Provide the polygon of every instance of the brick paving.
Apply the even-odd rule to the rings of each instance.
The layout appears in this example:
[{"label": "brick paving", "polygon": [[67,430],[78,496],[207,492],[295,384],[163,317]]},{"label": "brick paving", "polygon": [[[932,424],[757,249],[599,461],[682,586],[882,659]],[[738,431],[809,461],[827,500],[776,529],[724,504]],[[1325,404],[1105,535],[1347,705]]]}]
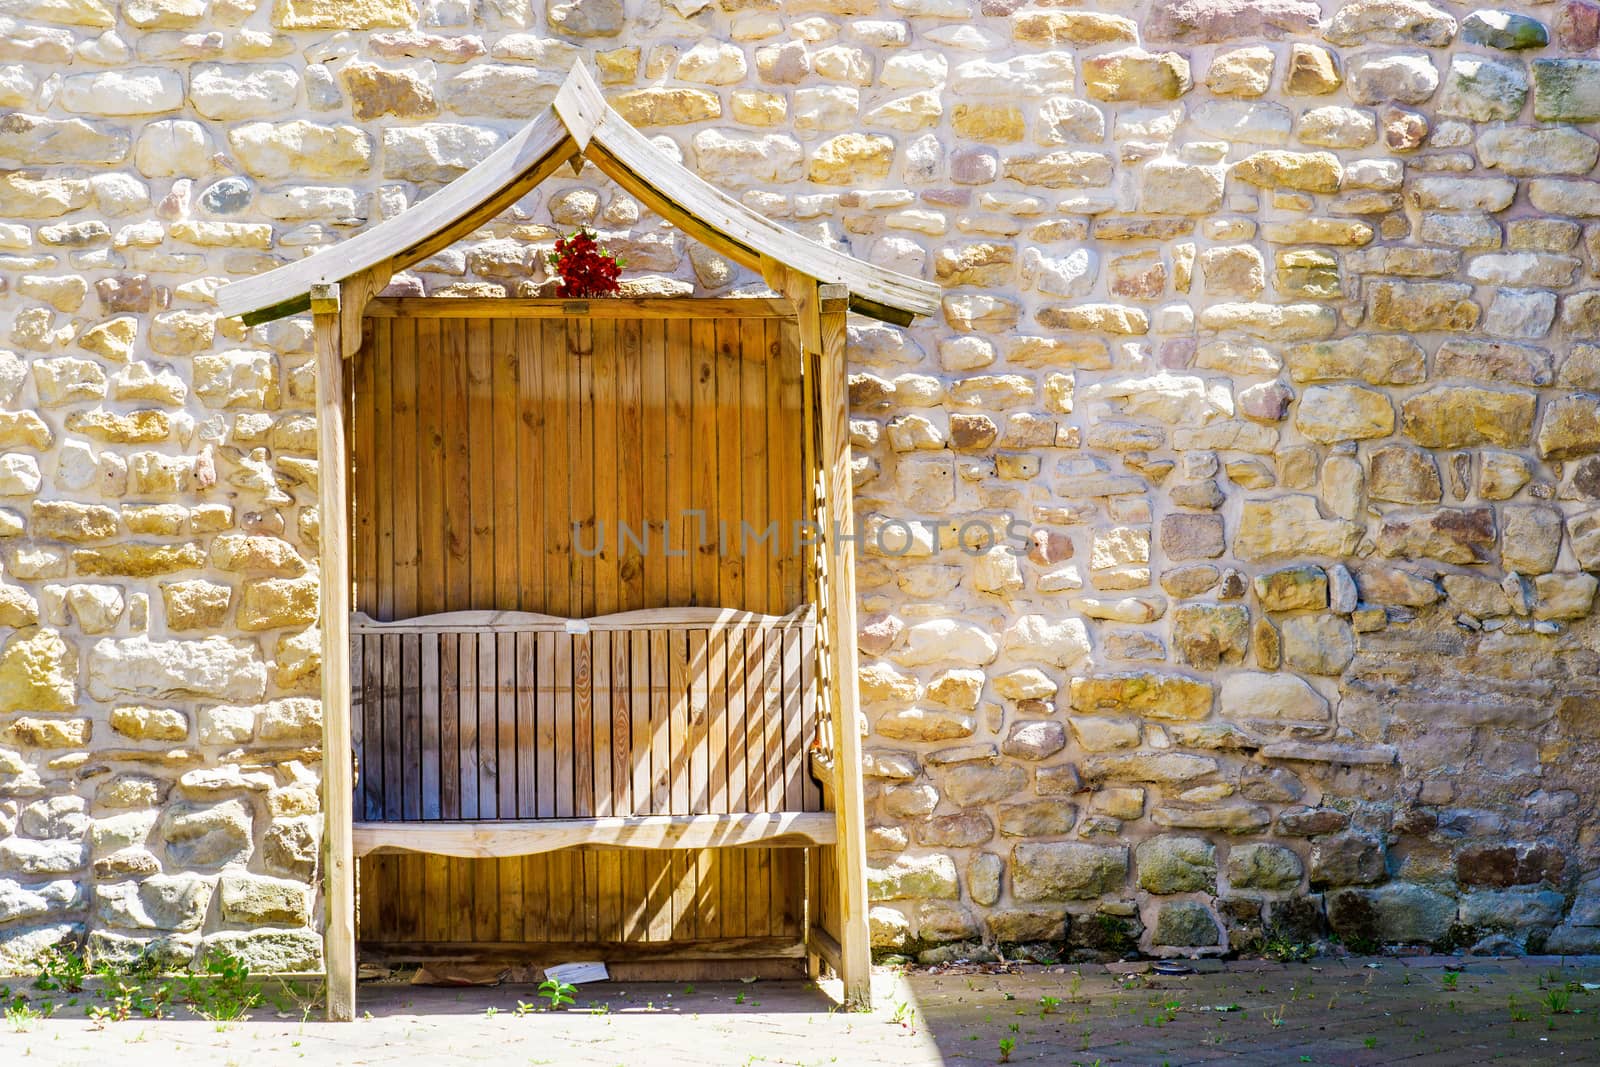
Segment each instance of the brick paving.
[{"label": "brick paving", "polygon": [[595,985],[582,987],[576,1010],[516,1015],[517,1002],[538,1000],[531,986],[445,989],[382,981],[361,986],[362,1020],[341,1026],[305,1017],[280,995],[246,1022],[223,1027],[197,1018],[119,1022],[95,1031],[84,1010],[98,999],[85,994],[25,1030],[0,1028],[0,1065],[65,1064],[110,1067],[294,1064],[575,1064],[716,1067],[723,1065],[970,1065],[1002,1063],[1001,1041],[1015,1041],[1008,1062],[1060,1065],[1320,1064],[1353,1067],[1359,1065],[1600,1064],[1600,958],[1460,959],[1333,959],[1290,965],[1244,961],[1177,978],[1144,973],[1144,965],[1022,968],[1014,974],[961,970],[876,975],[877,1006],[871,1014],[836,1011],[830,987],[797,982]]}]

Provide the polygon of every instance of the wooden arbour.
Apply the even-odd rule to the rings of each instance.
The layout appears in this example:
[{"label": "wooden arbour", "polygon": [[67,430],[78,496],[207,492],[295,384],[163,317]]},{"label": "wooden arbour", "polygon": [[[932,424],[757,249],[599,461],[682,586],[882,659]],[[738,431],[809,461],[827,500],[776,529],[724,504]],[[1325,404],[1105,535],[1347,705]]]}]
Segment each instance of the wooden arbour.
[{"label": "wooden arbour", "polygon": [[[858,701],[851,475],[845,364],[847,310],[903,325],[938,308],[938,288],[814,244],[730,199],[655,148],[609,107],[581,63],[571,73],[551,106],[482,163],[400,215],[311,257],[226,286],[218,294],[219,309],[253,324],[310,309],[313,315],[318,411],[323,735],[323,903],[328,1017],[348,1020],[355,1015],[357,854],[417,853],[453,856],[527,856],[576,845],[621,849],[804,847],[811,852],[811,891],[816,907],[805,932],[805,952],[841,974],[848,1004],[871,999]],[[779,297],[750,303],[784,319],[793,336],[805,409],[800,455],[804,506],[822,538],[803,558],[803,616],[651,613],[650,619],[565,618],[539,614],[376,621],[353,614],[348,407],[361,379],[350,371],[372,317],[437,314],[424,306],[449,303],[451,316],[501,318],[510,313],[576,322],[640,312],[675,318],[715,313],[695,300],[626,302],[376,300],[394,274],[471,234],[563,165],[586,162],[711,249],[760,272]],[[402,821],[370,824],[357,818],[352,686],[385,700],[381,670],[376,689],[364,688],[366,648],[414,639],[418,656],[441,655],[448,632],[459,664],[462,644],[505,652],[534,679],[546,678],[539,652],[573,634],[626,630],[616,663],[641,674],[624,653],[652,656],[654,632],[688,627],[718,647],[778,649],[777,662],[806,664],[816,675],[818,740],[809,755],[822,783],[816,812],[746,801],[723,812],[629,807],[625,813],[549,819]],[[768,713],[752,691],[749,715]],[[593,686],[593,675],[570,688]]]}]

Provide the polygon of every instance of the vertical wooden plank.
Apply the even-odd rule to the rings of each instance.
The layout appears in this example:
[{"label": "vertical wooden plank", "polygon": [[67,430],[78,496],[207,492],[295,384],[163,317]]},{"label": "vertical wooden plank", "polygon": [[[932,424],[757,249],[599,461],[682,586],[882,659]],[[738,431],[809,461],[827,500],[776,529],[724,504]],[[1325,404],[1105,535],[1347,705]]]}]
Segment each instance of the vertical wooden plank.
[{"label": "vertical wooden plank", "polygon": [[574,779],[576,765],[574,734],[574,645],[577,638],[564,633],[554,634],[555,652],[554,694],[555,698],[555,742],[553,747],[555,791],[555,818],[572,818],[575,814]]},{"label": "vertical wooden plank", "polygon": [[653,728],[653,705],[650,670],[650,642],[653,632],[639,628],[629,635],[628,661],[630,689],[631,740],[630,744],[631,786],[628,808],[629,814],[644,815],[655,812],[653,793],[652,762],[654,745]]},{"label": "vertical wooden plank", "polygon": [[786,682],[783,672],[783,630],[773,627],[764,629],[763,672],[765,682],[763,703],[766,762],[766,811],[777,812],[785,810],[783,708],[783,695]]},{"label": "vertical wooden plank", "polygon": [[446,497],[444,400],[441,375],[441,320],[429,318],[415,321],[417,436],[416,484],[418,491],[417,506],[417,571],[416,614],[425,615],[443,611],[447,602],[445,558],[445,501]]},{"label": "vertical wooden plank", "polygon": [[528,630],[515,634],[515,695],[516,715],[515,738],[516,760],[516,816],[521,819],[536,818],[537,802],[535,761],[538,741],[535,719],[535,706],[538,678],[536,667],[536,635]]},{"label": "vertical wooden plank", "polygon": [[422,817],[422,778],[421,769],[423,761],[421,719],[421,637],[417,634],[401,635],[399,643],[401,695],[401,770],[403,785],[401,800],[403,819],[418,820]]},{"label": "vertical wooden plank", "polygon": [[590,744],[593,781],[593,814],[598,817],[607,817],[615,814],[611,781],[612,765],[611,741],[613,686],[612,680],[611,631],[597,630],[590,635],[590,651],[592,663],[592,691]]},{"label": "vertical wooden plank", "polygon": [[721,868],[722,850],[703,849],[695,852],[696,874],[696,916],[697,936],[702,939],[715,939],[723,936],[723,925],[721,879]]},{"label": "vertical wooden plank", "polygon": [[393,610],[395,618],[412,618],[418,613],[418,560],[419,550],[418,519],[421,496],[418,481],[417,401],[418,387],[418,358],[415,322],[405,319],[392,319],[386,346],[391,368],[391,389],[390,436],[388,444],[389,475],[386,495],[392,496]]},{"label": "vertical wooden plank", "polygon": [[728,810],[733,813],[746,811],[747,786],[746,763],[747,756],[746,727],[745,626],[731,626],[726,629],[727,740],[726,745]]},{"label": "vertical wooden plank", "polygon": [[643,427],[639,451],[642,489],[640,519],[648,523],[650,546],[643,559],[643,592],[639,607],[659,607],[668,605],[668,544],[663,520],[669,519],[668,488],[671,464],[667,372],[667,323],[659,318],[643,322],[640,400]]},{"label": "vertical wooden plank", "polygon": [[843,979],[847,1003],[870,1007],[870,946],[867,916],[865,826],[857,681],[859,669],[856,616],[851,455],[845,352],[848,293],[840,286],[822,286],[812,283],[796,293],[801,317],[816,313],[820,326],[820,344],[814,364],[817,368],[819,445],[818,472],[823,482],[829,522],[841,532],[836,543],[828,543],[826,575],[829,631],[825,643],[831,658],[827,671],[836,772],[834,789],[839,829],[834,859],[840,888],[838,917],[843,961]]},{"label": "vertical wooden plank", "polygon": [[541,943],[549,938],[549,881],[548,858],[544,853],[522,857],[525,900],[523,940],[528,943]]},{"label": "vertical wooden plank", "polygon": [[610,746],[612,810],[615,815],[634,815],[632,799],[634,731],[634,687],[629,672],[632,632],[618,631],[611,634],[611,680],[612,684]]},{"label": "vertical wooden plank", "polygon": [[647,931],[644,938],[653,942],[668,940],[672,935],[673,927],[672,904],[674,868],[672,851],[643,853],[646,863],[646,877],[648,885]]},{"label": "vertical wooden plank", "polygon": [[478,659],[476,680],[477,722],[478,809],[480,818],[491,819],[498,817],[499,780],[499,762],[497,710],[497,635],[487,632],[477,634],[476,649]]},{"label": "vertical wooden plank", "polygon": [[691,530],[692,604],[717,607],[719,570],[715,550],[706,550],[706,545],[714,545],[717,537],[719,460],[717,449],[717,364],[715,324],[711,319],[691,321],[692,425],[691,506],[704,514],[704,525]]},{"label": "vertical wooden plank", "polygon": [[666,322],[665,383],[666,439],[666,518],[670,524],[670,555],[666,562],[667,603],[678,606],[693,604],[693,577],[694,535],[687,512],[692,508],[693,442],[692,335],[688,320],[673,319]]},{"label": "vertical wooden plank", "polygon": [[668,630],[670,722],[669,734],[671,814],[690,814],[692,810],[692,794],[690,769],[693,742],[691,701],[692,697],[690,632],[686,630]]},{"label": "vertical wooden plank", "polygon": [[672,793],[674,749],[672,745],[672,729],[671,710],[674,704],[669,674],[669,631],[657,629],[649,632],[650,658],[649,690],[650,694],[651,753],[650,814],[668,814],[674,812]]},{"label": "vertical wooden plank", "polygon": [[387,821],[399,821],[403,816],[402,795],[404,773],[402,759],[401,696],[399,634],[387,633],[381,637],[382,735],[383,818]]},{"label": "vertical wooden plank", "polygon": [[727,627],[716,627],[709,632],[707,649],[708,657],[708,672],[706,682],[708,697],[707,753],[708,799],[708,811],[721,814],[728,812],[728,752]]},{"label": "vertical wooden plank", "polygon": [[492,378],[492,446],[488,458],[491,467],[493,523],[490,533],[493,545],[493,607],[499,610],[519,609],[521,587],[519,529],[520,452],[518,447],[520,370],[516,322],[510,319],[491,319],[490,352]]},{"label": "vertical wooden plank", "polygon": [[459,635],[446,631],[440,635],[440,692],[439,696],[440,768],[440,819],[461,819],[462,771],[458,729],[460,699],[459,678]]},{"label": "vertical wooden plank", "polygon": [[373,507],[376,514],[376,558],[373,614],[380,620],[388,621],[394,618],[394,587],[395,567],[394,550],[396,498],[391,486],[392,474],[390,459],[395,451],[392,421],[394,407],[391,341],[393,321],[374,322],[370,355],[373,366],[373,464],[379,483],[375,488]]},{"label": "vertical wooden plank", "polygon": [[801,789],[799,810],[814,812],[823,811],[820,786],[809,770],[809,749],[818,732],[819,713],[816,634],[814,628],[798,628],[801,640],[801,663],[802,671],[799,714],[801,729],[802,746],[799,778]]},{"label": "vertical wooden plank", "polygon": [[[795,325],[780,320],[778,324],[778,370],[779,374],[778,405],[768,418],[776,417],[778,439],[782,444],[782,459],[773,462],[774,480],[779,496],[774,509],[793,520],[811,515],[808,501],[810,481],[804,459],[806,434],[799,417],[803,404],[802,357]],[[782,614],[797,608],[802,601],[802,567],[798,546],[791,543],[778,557],[781,598],[771,613]]]},{"label": "vertical wooden plank", "polygon": [[571,599],[572,533],[569,482],[577,456],[568,430],[574,359],[567,344],[565,323],[559,320],[543,320],[541,353],[541,454],[544,478],[542,507],[544,519],[543,603],[530,608],[558,616],[573,616],[575,612]]},{"label": "vertical wooden plank", "polygon": [[683,850],[673,850],[672,855],[672,917],[671,940],[693,939],[698,936],[698,907],[697,880],[698,870],[695,853]]},{"label": "vertical wooden plank", "polygon": [[324,305],[313,315],[319,464],[318,497],[321,520],[318,555],[321,597],[323,736],[322,807],[325,821],[322,849],[327,1016],[330,1020],[347,1021],[355,1016],[356,948],[355,909],[356,875],[353,851],[353,784],[352,780],[349,545],[344,387],[344,357],[338,305]]},{"label": "vertical wooden plank", "polygon": [[451,933],[451,918],[455,910],[455,902],[450,893],[450,862],[448,857],[430,855],[425,858],[422,893],[425,897],[423,935],[425,940],[432,942],[448,941]]},{"label": "vertical wooden plank", "polygon": [[766,626],[749,626],[745,630],[745,664],[744,668],[746,720],[745,737],[745,770],[746,792],[744,811],[759,812],[766,810],[765,761],[766,721],[764,651]]},{"label": "vertical wooden plank", "polygon": [[457,721],[460,810],[462,819],[477,819],[481,817],[478,712],[479,663],[477,634],[463,631],[458,638],[459,653]]},{"label": "vertical wooden plank", "polygon": [[421,731],[420,804],[420,818],[426,820],[442,819],[440,791],[441,754],[440,721],[441,700],[440,685],[440,633],[423,634],[420,639],[420,686],[419,714]]},{"label": "vertical wooden plank", "polygon": [[689,784],[692,814],[705,814],[710,812],[709,736],[709,631],[696,629],[688,631],[689,646],[688,663],[688,701],[689,731],[687,737],[689,760]]},{"label": "vertical wooden plank", "polygon": [[519,587],[516,608],[526,611],[545,611],[543,538],[545,534],[545,513],[544,490],[546,458],[543,448],[545,408],[542,360],[540,356],[541,327],[538,320],[524,318],[517,321],[515,338],[517,395],[516,418],[517,490],[516,505]]},{"label": "vertical wooden plank", "polygon": [[[570,318],[565,321],[571,358],[568,434],[570,439],[571,475],[569,490],[571,520],[575,527],[573,536],[590,548],[598,544],[594,503],[593,468],[595,464],[593,371],[594,351],[592,322],[586,319]],[[580,619],[595,615],[595,561],[575,551],[570,557],[570,581],[571,615]]]},{"label": "vertical wooden plank", "polygon": [[[616,321],[615,349],[619,359],[615,464],[619,475],[619,493],[616,514],[635,534],[647,536],[648,520],[643,504],[645,482],[642,476],[647,440],[651,451],[659,450],[661,438],[648,439],[643,436],[644,413],[642,403],[643,322],[635,318]],[[617,543],[619,595],[618,610],[633,610],[646,607],[645,594],[644,561],[639,540],[623,538],[620,526],[613,531]]]},{"label": "vertical wooden plank", "polygon": [[441,319],[440,323],[441,339],[441,411],[445,437],[443,446],[445,570],[446,599],[440,610],[451,611],[466,610],[473,607],[471,578],[472,524],[471,495],[471,439],[468,431],[470,390],[467,357],[466,321],[462,319]]},{"label": "vertical wooden plank", "polygon": [[586,633],[574,636],[572,643],[573,726],[572,731],[574,815],[578,817],[591,817],[594,813],[594,771],[592,749],[594,732],[592,635]]},{"label": "vertical wooden plank", "polygon": [[[615,320],[605,319],[591,322],[592,356],[586,361],[592,372],[589,412],[592,423],[592,440],[588,467],[584,472],[592,486],[594,517],[594,539],[587,544],[599,548],[599,553],[586,561],[594,576],[594,602],[584,610],[588,616],[610,614],[620,610],[620,562],[618,529],[619,467],[632,459],[617,452],[619,392],[619,354]],[[597,700],[596,714],[610,714]],[[597,762],[597,782],[601,771]]]},{"label": "vertical wooden plank", "polygon": [[799,628],[791,626],[783,628],[783,666],[784,676],[782,713],[784,746],[783,773],[785,810],[794,811],[801,810],[801,779],[804,774],[803,765],[807,740],[802,733],[800,692],[809,671],[803,660]]},{"label": "vertical wooden plank", "polygon": [[[741,475],[741,510],[752,528],[764,533],[773,516],[769,512],[767,496],[768,472],[767,404],[766,395],[769,369],[765,348],[765,319],[740,319],[739,351],[741,370],[740,439],[743,468]],[[767,574],[773,560],[774,549],[782,540],[758,542],[753,538],[746,542],[742,537],[738,543],[743,562],[741,601],[736,605],[755,612],[768,612]]]},{"label": "vertical wooden plank", "polygon": [[508,632],[495,634],[496,647],[495,666],[497,680],[495,706],[495,718],[498,737],[497,754],[497,818],[514,818],[517,810],[517,768],[518,758],[516,733],[517,713],[516,634]]},{"label": "vertical wooden plank", "polygon": [[546,853],[547,870],[549,929],[548,937],[553,941],[574,941],[574,915],[578,914],[573,873],[574,853],[569,850]]},{"label": "vertical wooden plank", "polygon": [[536,797],[535,813],[538,818],[556,818],[556,769],[559,758],[557,736],[558,706],[556,648],[558,640],[565,644],[565,636],[546,631],[535,634],[537,649],[537,685],[535,709],[536,748],[535,753]]},{"label": "vertical wooden plank", "polygon": [[473,908],[472,912],[474,936],[479,942],[491,942],[497,940],[499,933],[499,910],[500,902],[498,880],[499,870],[497,860],[474,859],[469,862],[474,884]]},{"label": "vertical wooden plank", "polygon": [[383,731],[382,652],[382,638],[375,633],[362,636],[363,652],[361,663],[363,700],[362,709],[363,721],[361,759],[361,789],[363,796],[363,819],[370,821],[382,820],[383,816],[383,790],[384,776],[382,735]]},{"label": "vertical wooden plank", "polygon": [[742,494],[743,473],[741,343],[740,323],[735,319],[718,319],[714,324],[716,372],[716,524],[713,531],[717,555],[717,597],[714,606],[744,608],[744,558],[739,552],[741,520],[746,516]]},{"label": "vertical wooden plank", "polygon": [[475,318],[467,320],[467,373],[468,377],[467,420],[464,429],[470,444],[470,607],[474,609],[492,609],[496,607],[494,532],[496,520],[495,499],[496,456],[494,431],[495,403],[493,377],[492,320]]}]

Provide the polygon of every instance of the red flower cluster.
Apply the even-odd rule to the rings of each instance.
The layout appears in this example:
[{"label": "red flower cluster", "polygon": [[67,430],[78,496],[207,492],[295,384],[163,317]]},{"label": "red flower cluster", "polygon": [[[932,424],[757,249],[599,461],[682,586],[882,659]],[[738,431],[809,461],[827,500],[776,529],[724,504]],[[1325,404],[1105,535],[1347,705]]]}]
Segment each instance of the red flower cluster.
[{"label": "red flower cluster", "polygon": [[595,235],[591,230],[581,229],[573,234],[556,242],[554,250],[548,256],[549,262],[562,280],[556,295],[562,298],[584,298],[614,295],[619,292],[619,275],[625,261],[598,246]]}]

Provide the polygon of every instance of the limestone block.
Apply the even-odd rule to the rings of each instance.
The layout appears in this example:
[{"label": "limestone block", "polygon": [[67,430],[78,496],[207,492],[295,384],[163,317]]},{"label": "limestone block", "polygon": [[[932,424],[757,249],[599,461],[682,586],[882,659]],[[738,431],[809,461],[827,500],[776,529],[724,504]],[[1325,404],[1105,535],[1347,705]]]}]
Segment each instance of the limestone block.
[{"label": "limestone block", "polygon": [[880,867],[868,863],[867,878],[869,899],[875,902],[904,899],[959,899],[958,876],[954,862],[948,855],[933,855],[918,857],[902,855],[888,866]]},{"label": "limestone block", "polygon": [[1215,892],[1217,884],[1217,864],[1214,846],[1203,838],[1163,835],[1140,842],[1134,851],[1138,885],[1148,892],[1159,894],[1194,892]]},{"label": "limestone block", "polygon": [[1105,846],[1074,842],[1019,844],[1012,849],[1013,895],[1020,901],[1030,902],[1088,900],[1122,889],[1128,874],[1129,855],[1126,846]]},{"label": "limestone block", "polygon": [[105,639],[96,643],[90,652],[88,668],[89,690],[94,699],[109,701],[125,696],[159,699],[208,698],[227,700],[253,700],[262,697],[266,683],[266,669],[256,642],[213,636],[200,641],[153,641],[143,635],[125,639]]},{"label": "limestone block", "polygon": [[[229,144],[244,169],[254,176],[273,180],[341,177],[365,172],[371,163],[373,144],[371,136],[357,127],[348,125],[325,125],[298,119],[282,123],[256,122],[234,127],[228,134]],[[411,134],[404,140],[407,145],[424,138],[426,134]],[[392,157],[386,146],[386,173]]]},{"label": "limestone block", "polygon": [[29,625],[13,632],[0,649],[0,707],[7,710],[48,711],[69,711],[77,705],[78,659],[76,649],[56,630]]}]

